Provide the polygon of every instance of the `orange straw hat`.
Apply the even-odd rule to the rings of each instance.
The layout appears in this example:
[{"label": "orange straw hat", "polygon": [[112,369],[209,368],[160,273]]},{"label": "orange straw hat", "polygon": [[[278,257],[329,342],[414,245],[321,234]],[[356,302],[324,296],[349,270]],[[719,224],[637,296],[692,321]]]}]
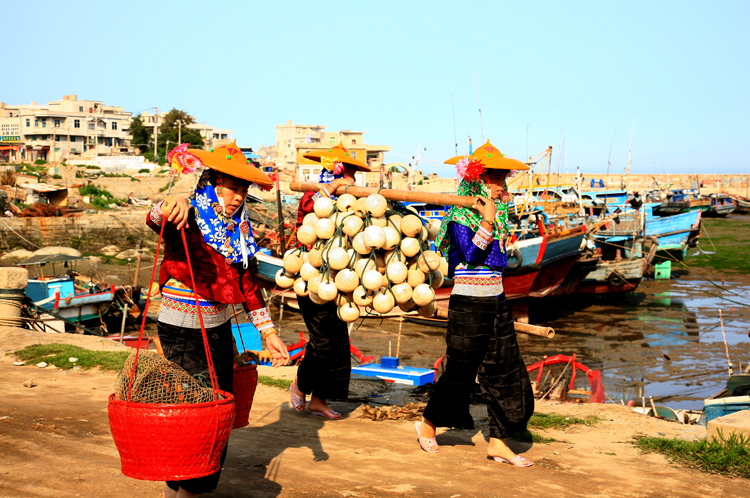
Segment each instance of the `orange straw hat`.
[{"label": "orange straw hat", "polygon": [[195,158],[203,166],[261,186],[271,186],[274,182],[265,173],[251,164],[236,144],[236,139],[231,144],[215,148],[209,151],[200,149],[188,149],[186,144],[182,144],[169,153],[169,161],[171,165],[182,172],[189,172],[195,169]]},{"label": "orange straw hat", "polygon": [[[469,160],[476,160],[480,162],[484,168],[489,169],[514,170],[530,170],[529,166],[520,161],[506,157],[488,141],[483,146],[478,148],[469,156]],[[456,156],[445,161],[446,164],[456,164],[466,156]]]},{"label": "orange straw hat", "polygon": [[333,164],[339,162],[348,165],[355,166],[358,170],[368,172],[372,170],[366,163],[351,157],[346,148],[344,148],[342,143],[339,144],[329,149],[320,151],[315,151],[304,154],[303,157],[312,161],[319,162],[325,167],[333,172]]}]

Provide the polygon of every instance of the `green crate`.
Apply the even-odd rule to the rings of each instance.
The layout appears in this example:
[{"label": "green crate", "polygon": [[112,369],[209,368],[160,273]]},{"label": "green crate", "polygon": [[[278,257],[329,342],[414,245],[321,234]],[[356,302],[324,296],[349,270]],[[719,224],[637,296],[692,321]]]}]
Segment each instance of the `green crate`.
[{"label": "green crate", "polygon": [[655,274],[654,279],[670,279],[671,275],[671,261],[668,260],[661,263],[655,264]]}]

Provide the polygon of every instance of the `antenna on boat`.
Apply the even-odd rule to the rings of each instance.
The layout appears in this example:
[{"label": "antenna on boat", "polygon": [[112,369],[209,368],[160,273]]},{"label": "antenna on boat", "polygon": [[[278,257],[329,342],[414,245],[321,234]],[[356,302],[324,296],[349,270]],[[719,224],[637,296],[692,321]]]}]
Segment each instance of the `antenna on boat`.
[{"label": "antenna on boat", "polygon": [[482,139],[482,143],[484,143],[483,126],[482,116],[481,105],[481,101],[479,89],[478,76],[478,72],[475,73],[476,80],[476,84],[478,97],[479,111],[480,123],[480,127]]},{"label": "antenna on boat", "polygon": [[615,132],[611,141],[608,159],[607,168],[607,183],[605,189],[605,193],[604,200],[605,204],[602,216],[606,216],[608,209],[608,192],[610,181],[609,183],[609,178],[611,162],[611,155],[613,144],[616,134]]},{"label": "antenna on boat", "polygon": [[453,119],[454,137],[455,153],[457,157],[458,155],[457,136],[456,131],[455,116],[454,103],[452,93],[451,95],[451,102]]},{"label": "antenna on boat", "polygon": [[629,174],[630,169],[631,165],[632,149],[634,133],[635,118],[634,116],[631,131],[631,138],[629,151],[628,162],[626,171],[625,175],[628,176]]}]

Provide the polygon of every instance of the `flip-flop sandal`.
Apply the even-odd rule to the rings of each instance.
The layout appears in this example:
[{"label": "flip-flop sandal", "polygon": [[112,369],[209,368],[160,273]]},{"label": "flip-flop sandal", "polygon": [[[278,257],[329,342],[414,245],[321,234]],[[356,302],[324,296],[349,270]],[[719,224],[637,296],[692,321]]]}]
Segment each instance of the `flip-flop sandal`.
[{"label": "flip-flop sandal", "polygon": [[418,437],[418,441],[421,447],[425,452],[432,453],[437,453],[439,450],[439,446],[437,442],[435,437],[429,438],[421,436],[421,422],[417,421],[414,426]]},{"label": "flip-flop sandal", "polygon": [[329,419],[333,420],[337,420],[342,419],[341,414],[329,408],[329,409],[324,411],[312,410],[309,411],[314,415],[319,416]]},{"label": "flip-flop sandal", "polygon": [[531,461],[516,454],[512,459],[506,459],[502,457],[488,457],[499,463],[507,463],[513,466],[524,467],[529,467],[535,464]]},{"label": "flip-flop sandal", "polygon": [[305,406],[306,401],[304,397],[301,397],[296,394],[293,389],[296,387],[296,382],[290,386],[291,398],[291,403],[294,408],[299,412],[304,412]]}]

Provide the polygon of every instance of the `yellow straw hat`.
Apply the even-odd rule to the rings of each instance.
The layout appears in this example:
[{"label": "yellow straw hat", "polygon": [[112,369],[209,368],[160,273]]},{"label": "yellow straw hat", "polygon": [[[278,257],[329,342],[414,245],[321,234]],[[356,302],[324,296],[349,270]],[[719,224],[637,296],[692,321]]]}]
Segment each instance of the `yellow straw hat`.
[{"label": "yellow straw hat", "polygon": [[271,186],[274,182],[266,174],[259,169],[253,166],[236,144],[236,140],[229,145],[218,147],[208,151],[200,149],[188,149],[183,151],[198,158],[203,166],[262,186]]},{"label": "yellow straw hat", "polygon": [[348,165],[355,166],[358,170],[367,172],[371,171],[371,167],[364,162],[352,157],[342,143],[331,148],[320,151],[315,151],[304,154],[303,157],[310,160],[323,163],[323,158]]},{"label": "yellow straw hat", "polygon": [[[520,161],[506,157],[487,140],[485,144],[477,149],[469,156],[469,160],[478,160],[487,169],[516,170],[530,170],[529,166]],[[446,164],[457,164],[459,160],[464,159],[465,156],[456,156],[445,161]]]}]

